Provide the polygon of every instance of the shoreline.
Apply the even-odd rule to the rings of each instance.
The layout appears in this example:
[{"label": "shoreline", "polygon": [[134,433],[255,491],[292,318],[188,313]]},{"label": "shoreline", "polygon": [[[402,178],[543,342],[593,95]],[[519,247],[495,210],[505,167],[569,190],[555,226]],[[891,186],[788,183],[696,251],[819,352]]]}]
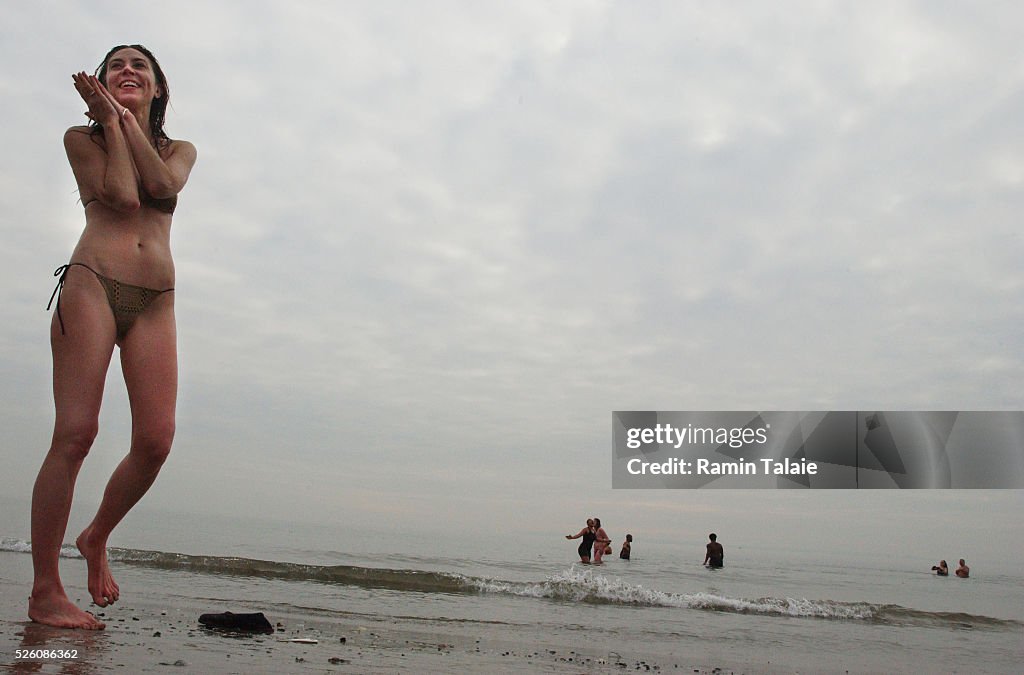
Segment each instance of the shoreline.
[{"label": "shoreline", "polygon": [[[288,609],[261,607],[251,601],[234,603],[219,598],[201,602],[191,597],[172,595],[160,587],[138,589],[109,608],[89,605],[87,589],[73,582],[85,579],[85,561],[61,559],[70,598],[106,622],[105,631],[59,629],[35,623],[27,618],[27,597],[32,575],[29,557],[10,552],[2,555],[4,569],[0,576],[0,662],[14,672],[53,673],[88,675],[115,672],[252,673],[396,672],[441,673],[453,672],[494,673],[514,672],[579,673],[625,672],[746,673],[792,672],[792,668],[775,671],[770,665],[706,663],[697,655],[639,654],[618,646],[619,650],[575,645],[580,635],[572,630],[538,639],[529,626],[471,623],[458,619],[373,616],[324,611],[294,606]],[[210,630],[197,623],[202,612],[264,612],[276,631],[272,634],[239,635]],[[64,656],[23,657],[32,650]]]},{"label": "shoreline", "polygon": [[[628,671],[706,673],[775,673],[771,668],[702,665],[655,657],[645,657],[551,644],[517,645],[515,629],[506,638],[474,635],[464,631],[422,627],[409,620],[378,620],[352,621],[350,617],[333,618],[267,615],[278,631],[267,635],[233,635],[203,628],[197,623],[198,609],[182,607],[161,611],[145,603],[125,604],[116,611],[96,611],[108,626],[103,631],[67,630],[48,627],[26,620],[3,620],[0,635],[6,662],[17,672],[102,673],[122,669],[128,672],[152,672],[172,668],[187,672],[222,673],[424,672],[429,673],[462,672],[484,673],[513,672],[587,673]],[[58,650],[75,656],[60,658],[15,658],[17,650]],[[5,617],[11,609],[10,593],[5,591],[3,604]]]},{"label": "shoreline", "polygon": [[[253,673],[393,673],[397,672],[552,673],[674,672],[679,673],[868,673],[948,669],[1001,674],[1016,660],[1013,625],[959,626],[944,619],[945,601],[927,614],[941,623],[898,624],[844,619],[841,613],[826,618],[716,609],[593,601],[593,583],[609,584],[609,593],[642,589],[643,576],[626,583],[608,578],[558,578],[527,584],[531,589],[562,584],[583,593],[527,594],[449,592],[446,586],[389,587],[327,582],[314,576],[281,579],[234,573],[234,565],[193,571],[111,562],[122,589],[122,600],[107,609],[87,605],[86,562],[79,558],[61,558],[61,570],[71,599],[107,623],[105,631],[64,630],[34,624],[26,617],[32,558],[24,552],[0,552],[0,662],[13,672],[85,674],[114,672]],[[270,634],[234,635],[208,629],[197,623],[203,613],[264,613],[276,631]],[[698,585],[727,584],[730,588],[708,591],[738,598],[757,597],[760,583],[701,573]],[[984,661],[950,645],[963,639],[988,652]],[[910,599],[927,600],[933,586],[930,577]],[[47,658],[22,658],[18,650],[50,650]],[[862,586],[853,584],[854,597],[861,597]],[[830,567],[819,580],[829,582]]]}]

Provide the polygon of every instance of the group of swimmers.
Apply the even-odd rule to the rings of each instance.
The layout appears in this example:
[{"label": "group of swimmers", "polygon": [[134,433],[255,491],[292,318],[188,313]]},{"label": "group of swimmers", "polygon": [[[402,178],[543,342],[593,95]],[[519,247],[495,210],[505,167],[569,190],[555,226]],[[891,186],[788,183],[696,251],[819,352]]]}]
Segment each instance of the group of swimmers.
[{"label": "group of swimmers", "polygon": [[[574,535],[565,535],[566,539],[583,539],[577,550],[583,564],[602,564],[602,556],[612,554],[611,540],[601,525],[600,519],[595,517],[586,520],[586,526]],[[724,564],[724,547],[718,542],[716,533],[710,533],[703,565],[712,568],[721,568]],[[627,534],[619,554],[620,559],[629,560],[633,538],[631,534]],[[966,564],[965,559],[961,558],[958,566],[954,573],[958,578],[968,578],[971,570]],[[939,576],[949,576],[949,570],[946,560],[942,560],[931,569]],[[590,552],[593,551],[593,560]]]},{"label": "group of swimmers", "polygon": [[[599,518],[593,517],[586,520],[586,526],[574,535],[565,535],[565,539],[572,539],[583,538],[578,548],[578,553],[583,564],[603,564],[602,559],[603,555],[611,555],[613,551],[610,539],[602,526]],[[629,560],[633,538],[631,534],[627,534],[619,553],[619,559]]]},{"label": "group of swimmers", "polygon": [[[968,578],[970,573],[970,568],[966,565],[965,560],[961,558],[959,561],[959,565],[955,571],[955,576],[962,578]],[[941,560],[938,565],[931,567],[932,571],[935,571],[937,576],[949,576],[949,571],[948,566],[945,560]]]},{"label": "group of swimmers", "polygon": [[[611,541],[603,527],[599,518],[593,517],[586,520],[586,526],[574,535],[564,535],[568,540],[583,538],[578,548],[578,553],[583,564],[603,564],[602,556],[612,554]],[[706,546],[706,554],[702,565],[711,568],[720,568],[724,566],[724,547],[718,542],[716,533],[710,533],[709,542]],[[627,534],[620,550],[619,559],[630,560],[633,538],[632,534]]]}]

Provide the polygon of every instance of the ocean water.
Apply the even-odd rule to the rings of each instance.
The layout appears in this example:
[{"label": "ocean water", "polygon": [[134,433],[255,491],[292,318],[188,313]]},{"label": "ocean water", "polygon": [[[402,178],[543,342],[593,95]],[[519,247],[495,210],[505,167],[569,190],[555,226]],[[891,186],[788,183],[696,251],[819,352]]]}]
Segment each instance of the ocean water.
[{"label": "ocean water", "polygon": [[[577,541],[566,541],[559,532],[544,540],[508,543],[504,538],[400,532],[361,532],[349,525],[320,526],[257,520],[205,519],[199,522],[169,516],[165,522],[137,518],[120,539],[132,544],[111,549],[112,568],[125,594],[144,590],[151,604],[221,611],[263,611],[268,617],[310,622],[339,620],[350,625],[403,626],[438,636],[452,644],[503,644],[525,657],[588,652],[587,673],[652,667],[661,671],[698,667],[750,672],[1019,672],[1024,656],[1024,573],[972,569],[972,579],[935,578],[921,560],[871,561],[864,557],[726,545],[726,567],[714,571],[701,566],[703,542],[696,542],[684,557],[679,546],[636,540],[632,561],[610,556],[602,566],[581,565],[575,555]],[[23,537],[0,535],[0,558],[24,564],[31,546]],[[555,669],[552,656],[545,666],[520,658],[520,669]],[[64,547],[69,563],[79,556],[74,547]]]}]

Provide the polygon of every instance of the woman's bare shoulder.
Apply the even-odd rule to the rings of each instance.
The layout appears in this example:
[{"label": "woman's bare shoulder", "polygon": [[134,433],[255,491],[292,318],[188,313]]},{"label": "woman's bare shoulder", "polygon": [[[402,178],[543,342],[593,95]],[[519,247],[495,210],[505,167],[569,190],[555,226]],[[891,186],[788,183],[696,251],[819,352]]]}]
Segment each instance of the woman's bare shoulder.
[{"label": "woman's bare shoulder", "polygon": [[102,148],[102,135],[95,133],[91,127],[85,126],[72,126],[66,130],[63,138],[65,147],[69,149],[83,147],[88,144]]},{"label": "woman's bare shoulder", "polygon": [[163,154],[167,156],[174,154],[180,154],[188,156],[195,157],[197,153],[195,146],[187,140],[176,139],[171,140]]},{"label": "woman's bare shoulder", "polygon": [[65,139],[72,138],[88,137],[92,135],[92,130],[89,126],[81,125],[75,125],[77,126],[72,126],[67,129],[64,135]]}]

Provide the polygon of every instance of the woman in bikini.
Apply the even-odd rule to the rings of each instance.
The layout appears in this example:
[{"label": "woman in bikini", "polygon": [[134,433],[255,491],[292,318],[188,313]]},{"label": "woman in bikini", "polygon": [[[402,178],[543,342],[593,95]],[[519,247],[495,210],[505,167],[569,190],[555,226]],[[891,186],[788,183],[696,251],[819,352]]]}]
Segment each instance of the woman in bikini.
[{"label": "woman in bikini", "polygon": [[118,348],[133,420],[129,451],[110,477],[96,515],[75,541],[88,566],[88,589],[94,603],[102,608],[118,600],[119,591],[108,566],[106,551],[108,535],[151,486],[169,452],[175,428],[177,362],[174,305],[174,267],[170,249],[170,230],[174,206],[196,159],[196,149],[186,141],[169,139],[162,129],[170,92],[164,74],[154,56],[141,45],[117,46],[108,53],[93,76],[82,72],[71,76],[78,94],[88,106],[89,126],[73,127],[65,133],[64,144],[85,211],[86,225],[68,264],[57,270],[56,309],[51,325],[55,422],[51,445],[39,472],[33,491],[31,530],[34,582],[27,613],[33,621],[58,627],[102,629],[104,624],[69,600],[59,575],[58,558],[68,522],[76,476],[96,436],[103,388],[115,344]]},{"label": "woman in bikini", "polygon": [[593,550],[594,552],[592,563],[598,565],[603,563],[602,558],[606,553],[606,549],[610,546],[611,541],[601,524],[600,518],[593,518],[595,535],[594,546]]}]

